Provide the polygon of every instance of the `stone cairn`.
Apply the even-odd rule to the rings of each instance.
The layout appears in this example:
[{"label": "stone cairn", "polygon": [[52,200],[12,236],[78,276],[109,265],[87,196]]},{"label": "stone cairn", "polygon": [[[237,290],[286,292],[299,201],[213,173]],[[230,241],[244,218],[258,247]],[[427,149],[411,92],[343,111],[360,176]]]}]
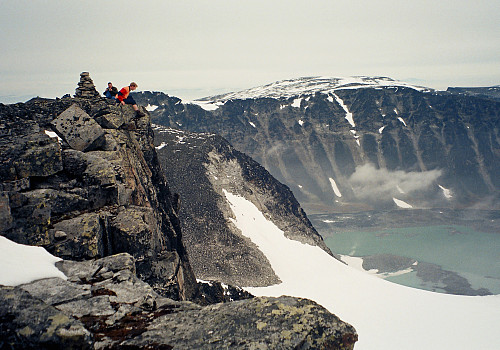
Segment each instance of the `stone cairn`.
[{"label": "stone cairn", "polygon": [[97,91],[91,78],[90,77],[89,72],[82,72],[80,75],[80,82],[78,83],[78,87],[76,90],[75,97],[84,98],[91,98],[100,96],[99,92]]}]

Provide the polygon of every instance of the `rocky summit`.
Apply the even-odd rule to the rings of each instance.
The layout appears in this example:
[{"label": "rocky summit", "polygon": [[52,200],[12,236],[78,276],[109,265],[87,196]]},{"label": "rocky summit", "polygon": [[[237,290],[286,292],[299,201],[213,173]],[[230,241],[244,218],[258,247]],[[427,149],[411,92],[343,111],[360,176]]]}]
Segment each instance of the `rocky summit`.
[{"label": "rocky summit", "polygon": [[[131,106],[121,106],[98,96],[88,73],[82,73],[75,97],[67,96],[61,99],[33,99],[25,103],[0,106],[0,234],[17,243],[40,246],[64,260],[56,264],[68,279],[43,279],[17,286],[0,286],[0,349],[219,349],[223,348],[256,349],[352,349],[358,337],[354,329],[312,301],[288,297],[274,298],[255,298],[238,288],[215,283],[198,284],[183,239],[183,231],[179,214],[183,205],[182,195],[173,193],[165,175],[174,165],[159,159],[149,114],[137,119]],[[268,208],[269,213],[285,213],[280,224],[284,228],[289,218],[292,227],[310,225],[296,203],[282,187],[270,182],[268,192],[253,195],[263,208],[269,205],[272,191],[279,191],[289,200],[282,205],[291,207],[288,212],[282,207]],[[212,152],[213,157],[226,157],[228,162],[238,165],[246,178],[252,181],[268,181],[268,176],[252,176],[241,155],[230,158],[227,154]],[[237,193],[260,191],[260,187],[243,182],[233,185]],[[321,243],[321,239],[310,226],[308,235],[296,238]],[[206,201],[212,205],[217,199],[210,198]],[[205,265],[218,263],[207,259]],[[290,228],[289,236],[298,235]],[[192,186],[203,185],[203,181]]]},{"label": "rocky summit", "polygon": [[291,189],[308,214],[316,213],[407,208],[499,208],[500,172],[500,103],[494,94],[499,88],[469,89],[436,91],[382,77],[363,77],[341,78],[309,77],[282,81],[239,92],[210,97],[187,103],[164,94],[147,92],[135,95],[136,101],[158,107],[150,113],[156,124],[193,132],[207,132],[219,134],[229,141],[236,149],[249,155],[267,169],[273,176]]}]

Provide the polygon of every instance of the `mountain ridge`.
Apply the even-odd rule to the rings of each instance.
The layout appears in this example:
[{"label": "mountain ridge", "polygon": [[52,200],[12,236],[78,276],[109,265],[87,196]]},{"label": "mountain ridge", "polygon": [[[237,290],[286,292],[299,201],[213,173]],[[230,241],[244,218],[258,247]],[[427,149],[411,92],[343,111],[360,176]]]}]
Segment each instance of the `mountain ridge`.
[{"label": "mountain ridge", "polygon": [[[227,139],[236,149],[249,155],[266,168],[276,178],[289,186],[307,212],[354,210],[369,210],[376,208],[412,207],[416,208],[443,207],[463,208],[489,202],[497,209],[500,183],[497,173],[500,154],[499,122],[500,104],[497,100],[447,92],[421,91],[406,87],[378,87],[339,89],[330,94],[296,95],[286,98],[258,97],[254,98],[201,101],[197,104],[184,104],[182,100],[157,93],[145,92],[136,96],[144,104],[158,106],[151,114],[155,123],[188,131],[217,133]],[[377,186],[382,191],[367,202],[366,183],[376,178],[384,186]]]},{"label": "mountain ridge", "polygon": [[394,88],[398,87],[409,88],[419,91],[423,91],[430,92],[435,90],[426,87],[410,84],[387,77],[379,76],[367,76],[333,77],[317,76],[315,77],[303,77],[292,79],[283,80],[243,90],[196,99],[190,103],[209,102],[213,103],[220,102],[224,102],[233,99],[248,99],[265,98],[286,99],[292,97],[298,97],[304,95],[311,95],[316,93],[331,94],[338,90],[345,89],[372,88]]}]

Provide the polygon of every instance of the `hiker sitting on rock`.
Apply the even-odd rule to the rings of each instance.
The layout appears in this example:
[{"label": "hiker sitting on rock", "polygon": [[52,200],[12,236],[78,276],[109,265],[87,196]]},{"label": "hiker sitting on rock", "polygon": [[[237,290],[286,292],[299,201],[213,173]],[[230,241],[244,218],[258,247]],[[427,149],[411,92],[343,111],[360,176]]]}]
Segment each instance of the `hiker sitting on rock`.
[{"label": "hiker sitting on rock", "polygon": [[108,82],[108,86],[104,92],[103,94],[108,98],[112,99],[116,99],[115,97],[118,93],[118,91],[116,87],[110,82]]},{"label": "hiker sitting on rock", "polygon": [[117,102],[122,104],[123,105],[127,104],[132,105],[133,109],[136,111],[136,115],[141,117],[145,115],[142,111],[139,110],[136,102],[130,95],[129,97],[130,92],[136,89],[138,85],[134,82],[131,82],[129,86],[124,87],[120,90],[116,96]]}]

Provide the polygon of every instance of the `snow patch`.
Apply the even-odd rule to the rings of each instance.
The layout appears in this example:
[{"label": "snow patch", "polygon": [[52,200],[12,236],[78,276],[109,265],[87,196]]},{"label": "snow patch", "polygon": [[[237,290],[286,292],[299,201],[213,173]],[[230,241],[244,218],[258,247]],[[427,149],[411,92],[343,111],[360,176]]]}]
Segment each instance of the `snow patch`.
[{"label": "snow patch", "polygon": [[63,259],[56,257],[47,252],[44,248],[35,246],[30,246],[16,243],[0,235],[0,284],[8,286],[14,286],[31,282],[40,279],[55,277],[66,279],[66,276],[60,270],[55,267],[55,263]]},{"label": "snow patch", "polygon": [[160,144],[160,145],[155,147],[155,149],[159,150],[165,147],[166,145],[167,147],[167,143],[163,142]]},{"label": "snow patch", "polygon": [[343,108],[346,113],[345,117],[348,121],[352,127],[355,127],[355,123],[354,122],[352,113],[350,112],[349,111],[347,107],[344,103],[342,99],[341,99],[335,94],[333,94],[334,97],[339,105]]},{"label": "snow patch", "polygon": [[197,100],[195,101],[191,101],[190,103],[198,106],[207,111],[212,111],[216,110],[221,106],[225,104],[223,102],[207,101],[201,101]]},{"label": "snow patch", "polygon": [[148,104],[145,108],[146,110],[150,112],[154,111],[159,107],[156,105],[150,105],[148,102]]},{"label": "snow patch", "polygon": [[304,122],[303,121],[299,119],[298,122],[300,126],[303,126]]},{"label": "snow patch", "polygon": [[342,195],[334,179],[330,178],[329,179],[330,183],[332,188],[334,192],[337,197],[342,197]]},{"label": "snow patch", "polygon": [[382,126],[382,127],[378,129],[378,131],[381,135],[386,126]]},{"label": "snow patch", "polygon": [[265,85],[244,90],[210,97],[195,101],[194,103],[210,101],[227,101],[233,99],[249,99],[264,98],[287,99],[293,97],[308,95],[313,95],[317,93],[322,93],[328,95],[332,94],[336,91],[346,89],[379,88],[405,87],[424,92],[429,92],[433,90],[431,89],[384,77],[352,76],[354,77],[304,77],[293,79],[279,81]]},{"label": "snow patch", "polygon": [[[339,254],[340,259],[344,262],[349,266],[361,271],[368,273],[380,278],[384,279],[397,276],[403,275],[411,272],[414,270],[410,267],[406,269],[391,272],[380,272],[376,269],[367,270],[363,268],[362,263],[363,265],[363,258],[354,256],[344,255]],[[412,265],[416,266],[416,262]]]},{"label": "snow patch", "polygon": [[253,122],[249,121],[249,123],[252,127],[256,128],[256,126]]},{"label": "snow patch", "polygon": [[58,141],[61,145],[63,141],[55,132],[52,131],[46,130],[45,130],[45,134],[52,138],[57,138]]},{"label": "snow patch", "polygon": [[407,125],[403,119],[402,117],[398,117],[398,120],[404,124],[406,127]]},{"label": "snow patch", "polygon": [[413,206],[401,200],[397,199],[393,197],[393,200],[394,202],[398,207],[406,209],[413,208]]},{"label": "snow patch", "polygon": [[300,108],[301,104],[302,98],[296,98],[291,105],[291,106],[296,108]]},{"label": "snow patch", "polygon": [[444,194],[445,198],[450,199],[453,197],[452,192],[451,190],[444,187],[440,185],[438,185],[441,190],[443,191],[443,196]]}]

